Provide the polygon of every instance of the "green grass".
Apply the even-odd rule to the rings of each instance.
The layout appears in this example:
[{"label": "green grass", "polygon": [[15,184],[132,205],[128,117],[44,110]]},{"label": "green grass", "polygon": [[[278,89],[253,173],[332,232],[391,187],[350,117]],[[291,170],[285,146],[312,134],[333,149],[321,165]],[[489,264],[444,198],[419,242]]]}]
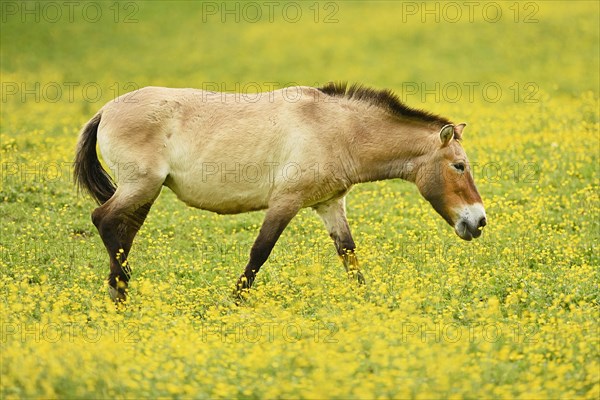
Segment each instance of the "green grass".
[{"label": "green grass", "polygon": [[[473,23],[466,16],[455,24],[406,14],[406,2],[361,2],[317,3],[321,14],[315,24],[312,2],[300,3],[303,16],[297,23],[286,22],[280,13],[252,24],[203,15],[201,2],[120,2],[119,23],[113,22],[112,3],[99,3],[104,17],[92,24],[76,13],[72,24],[64,17],[57,24],[3,14],[1,28],[1,71],[0,149],[2,153],[0,290],[2,294],[1,397],[177,397],[314,398],[333,397],[598,398],[599,389],[598,359],[599,125],[599,58],[598,3],[585,1],[519,3],[519,22],[514,22],[513,2],[499,2],[503,15],[496,24],[486,21],[477,7]],[[408,182],[390,181],[359,185],[348,195],[348,216],[368,286],[359,289],[348,282],[323,225],[314,213],[304,209],[288,227],[258,277],[247,304],[237,307],[229,296],[265,213],[261,212],[226,217],[186,207],[165,188],[135,241],[130,261],[134,271],[129,308],[117,312],[109,302],[105,284],[109,260],[90,218],[94,202],[76,193],[70,178],[78,130],[105,102],[129,88],[156,85],[180,87],[221,86],[227,90],[322,84],[332,80],[345,80],[395,90],[408,103],[468,123],[464,141],[490,221],[481,240],[462,243]],[[503,93],[494,103],[480,90],[487,85],[500,87]],[[259,340],[239,334],[239,328],[263,327]],[[122,23],[127,4],[136,4],[135,23]],[[442,89],[457,85],[464,91],[456,103]],[[535,24],[523,22],[530,3],[538,7]],[[102,89],[93,102],[80,91],[86,85]],[[406,92],[423,84],[437,93]],[[40,87],[39,101],[21,89]],[[296,328],[300,337],[285,335],[280,326]],[[336,4],[335,23],[322,22]],[[52,91],[57,84],[63,91],[55,103]],[[91,340],[88,329],[99,329],[99,340]],[[265,332],[274,323],[277,328],[272,338]],[[53,341],[51,327],[63,333]],[[72,100],[66,89],[75,84]],[[475,89],[471,100],[467,93],[469,85]]]}]

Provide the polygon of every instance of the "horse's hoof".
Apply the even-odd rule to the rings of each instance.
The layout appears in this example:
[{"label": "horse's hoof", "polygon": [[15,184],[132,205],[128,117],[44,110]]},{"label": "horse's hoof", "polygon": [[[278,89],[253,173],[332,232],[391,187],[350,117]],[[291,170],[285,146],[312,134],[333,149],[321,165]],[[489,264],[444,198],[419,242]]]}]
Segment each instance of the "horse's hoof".
[{"label": "horse's hoof", "polygon": [[116,304],[121,304],[125,302],[126,300],[126,294],[124,290],[122,291],[115,288],[109,285],[108,287],[109,297],[110,295],[112,301]]},{"label": "horse's hoof", "polygon": [[242,298],[242,294],[244,290],[245,289],[243,289],[236,285],[236,287],[232,292],[232,296],[235,298]]},{"label": "horse's hoof", "polygon": [[238,281],[234,290],[233,291],[232,295],[236,304],[236,305],[240,305],[245,299],[244,295],[248,293],[249,291],[250,286],[249,286],[247,278],[243,275],[238,279]]},{"label": "horse's hoof", "polygon": [[351,279],[355,279],[359,284],[359,285],[363,285],[366,284],[366,281],[361,271],[357,270],[352,270],[354,271],[349,271],[348,274]]},{"label": "horse's hoof", "polygon": [[245,288],[241,289],[237,287],[233,290],[232,294],[233,300],[236,305],[239,306],[245,303],[246,301],[246,296],[247,296],[249,292],[249,288]]},{"label": "horse's hoof", "polygon": [[360,285],[365,285],[366,283],[366,281],[363,275],[360,271],[357,271],[357,280]]}]

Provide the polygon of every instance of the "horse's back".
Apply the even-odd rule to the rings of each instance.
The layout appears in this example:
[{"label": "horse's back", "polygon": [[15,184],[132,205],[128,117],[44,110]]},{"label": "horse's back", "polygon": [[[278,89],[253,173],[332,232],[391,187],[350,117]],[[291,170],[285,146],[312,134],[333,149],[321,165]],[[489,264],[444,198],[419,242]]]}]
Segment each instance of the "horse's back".
[{"label": "horse's back", "polygon": [[292,95],[286,94],[291,88],[255,94],[248,94],[213,92],[189,88],[146,87],[113,99],[103,107],[103,120],[100,128],[108,128],[109,134],[116,136],[125,135],[129,138],[135,134],[145,136],[152,132],[157,132],[171,136],[177,134],[181,136],[189,135],[188,139],[199,137],[204,140],[213,135],[219,135],[219,140],[225,140],[229,137],[235,137],[237,143],[250,143],[259,144],[264,140],[272,140],[276,136],[295,134],[294,130],[305,124],[307,105],[315,104],[314,99],[318,92],[316,88],[304,87],[297,87],[298,94]]}]

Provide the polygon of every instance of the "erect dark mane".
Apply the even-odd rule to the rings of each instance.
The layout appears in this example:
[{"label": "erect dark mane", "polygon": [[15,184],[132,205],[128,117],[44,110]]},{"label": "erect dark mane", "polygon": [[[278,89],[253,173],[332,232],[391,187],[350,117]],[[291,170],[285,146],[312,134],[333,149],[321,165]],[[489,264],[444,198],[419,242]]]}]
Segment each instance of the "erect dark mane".
[{"label": "erect dark mane", "polygon": [[317,89],[322,92],[331,96],[363,101],[386,110],[393,115],[401,118],[414,119],[429,123],[439,124],[440,127],[451,123],[448,119],[426,111],[409,107],[405,104],[391,91],[386,89],[382,90],[373,89],[356,83],[348,87],[347,82],[331,82]]}]

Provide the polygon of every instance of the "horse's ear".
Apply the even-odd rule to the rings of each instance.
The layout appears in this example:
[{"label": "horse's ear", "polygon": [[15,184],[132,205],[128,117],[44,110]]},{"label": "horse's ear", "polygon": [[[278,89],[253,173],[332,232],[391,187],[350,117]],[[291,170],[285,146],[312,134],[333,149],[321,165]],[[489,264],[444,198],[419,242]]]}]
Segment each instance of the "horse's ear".
[{"label": "horse's ear", "polygon": [[467,125],[466,123],[462,123],[455,126],[454,127],[454,135],[455,139],[460,140],[462,139],[462,133],[464,129]]},{"label": "horse's ear", "polygon": [[448,124],[441,128],[440,135],[440,139],[443,147],[447,145],[453,139],[454,135],[454,129],[455,129],[454,125],[450,124]]}]

